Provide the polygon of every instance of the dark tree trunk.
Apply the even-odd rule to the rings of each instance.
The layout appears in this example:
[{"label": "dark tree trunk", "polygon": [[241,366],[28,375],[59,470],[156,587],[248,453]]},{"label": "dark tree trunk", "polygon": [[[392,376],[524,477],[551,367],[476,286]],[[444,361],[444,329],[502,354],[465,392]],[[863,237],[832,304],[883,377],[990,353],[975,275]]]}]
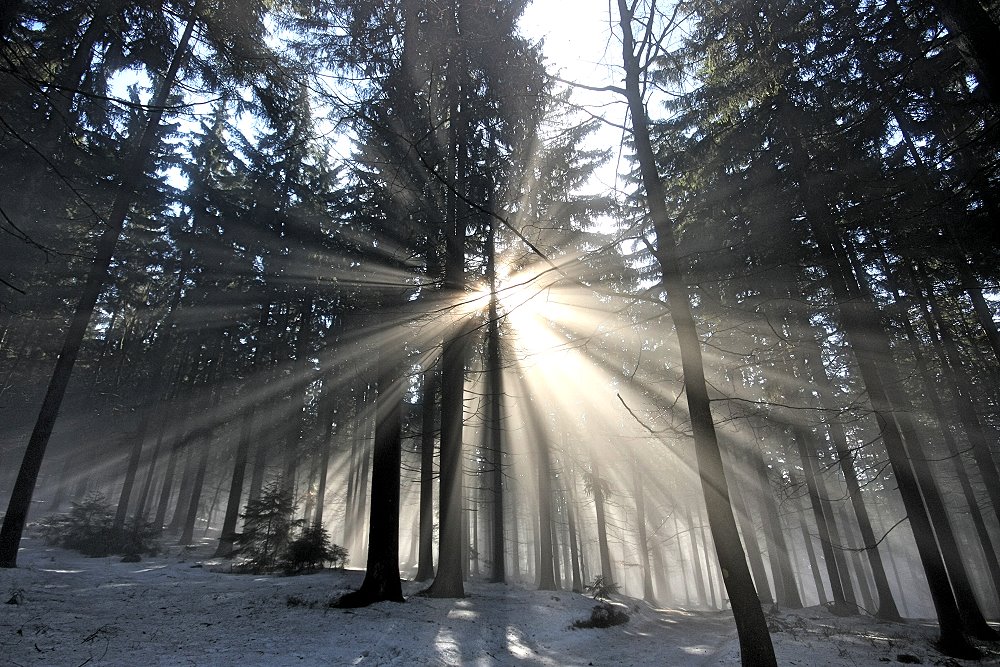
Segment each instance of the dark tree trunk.
[{"label": "dark tree trunk", "polygon": [[1000,30],[979,0],[933,0],[942,22],[957,42],[959,50],[980,83],[985,89],[988,97],[993,104],[1000,103]]},{"label": "dark tree trunk", "polygon": [[[924,393],[937,417],[945,449],[956,477],[959,481],[978,540],[983,551],[988,572],[996,595],[1000,593],[1000,565],[981,510],[959,450],[948,424],[948,418],[940,399],[932,377],[921,349],[919,340],[904,310],[898,318],[907,336],[918,373],[924,386]],[[941,347],[933,321],[922,303],[920,309],[932,343],[938,351],[946,376],[951,379],[952,394],[960,401],[957,383],[949,373],[948,360]],[[896,287],[889,282],[896,302],[905,309],[909,306],[910,298],[904,298]]]},{"label": "dark tree trunk", "polygon": [[575,497],[575,490],[576,478],[575,474],[571,474],[566,486],[567,499],[566,500],[567,520],[569,535],[569,542],[572,567],[572,592],[583,593],[582,564],[582,555],[578,547],[579,541],[576,523],[576,515],[577,507]]},{"label": "dark tree trunk", "polygon": [[372,472],[372,488],[366,575],[359,590],[342,596],[336,604],[340,607],[358,607],[385,600],[403,602],[399,563],[399,525],[400,475],[402,444],[402,404],[406,382],[400,371],[399,350],[390,350],[385,344],[379,358],[379,384],[376,402],[376,417]]},{"label": "dark tree trunk", "polygon": [[835,612],[844,614],[856,611],[848,601],[845,591],[845,583],[841,577],[840,556],[835,550],[836,542],[833,538],[831,528],[833,518],[828,516],[823,500],[825,493],[820,485],[820,480],[817,475],[813,458],[816,447],[811,434],[798,424],[791,424],[790,429],[793,440],[796,444],[815,524],[826,567]]},{"label": "dark tree trunk", "polygon": [[643,592],[643,599],[651,603],[655,602],[650,561],[650,551],[647,536],[645,501],[641,468],[637,458],[633,458],[632,464],[633,486],[636,508],[636,519],[638,531],[638,545],[640,564],[642,572]]},{"label": "dark tree trunk", "polygon": [[758,596],[763,605],[774,605],[774,598],[771,594],[769,577],[765,568],[753,519],[740,484],[732,485],[731,493],[737,518]]},{"label": "dark tree trunk", "polygon": [[421,397],[422,402],[421,411],[422,418],[419,523],[419,563],[415,581],[425,581],[431,579],[434,575],[433,550],[433,495],[435,426],[435,413],[437,390],[437,379],[436,372],[433,367],[423,370]]},{"label": "dark tree trunk", "polygon": [[[539,590],[557,590],[554,562],[552,520],[552,481],[551,458],[546,430],[538,413],[538,406],[529,404],[525,407],[528,414],[528,427],[530,436],[534,442],[536,468],[538,519],[538,546],[539,550],[537,579]],[[528,387],[521,387],[523,396]]]},{"label": "dark tree trunk", "polygon": [[200,505],[212,442],[212,435],[213,429],[207,427],[196,441],[196,446],[200,445],[200,451],[190,497],[183,520],[181,536],[177,544],[190,545],[193,541],[194,527],[196,522]]},{"label": "dark tree trunk", "polygon": [[330,455],[335,433],[334,426],[336,399],[334,392],[332,376],[327,378],[324,389],[324,408],[321,413],[324,424],[324,433],[320,448],[320,459],[318,463],[318,475],[315,505],[315,510],[311,519],[314,526],[323,526],[328,478],[328,472]]},{"label": "dark tree trunk", "polygon": [[775,500],[767,473],[767,467],[760,452],[754,450],[751,454],[751,465],[755,468],[756,495],[760,502],[763,526],[773,577],[775,581],[775,590],[778,606],[790,609],[798,609],[802,607],[801,597],[789,555],[788,547]]},{"label": "dark tree trunk", "polygon": [[688,543],[690,555],[690,561],[694,577],[695,590],[698,600],[698,604],[703,608],[708,608],[709,602],[705,577],[705,573],[702,566],[703,561],[707,560],[708,554],[706,553],[704,559],[702,558],[697,539],[698,531],[694,523],[694,519],[691,510],[690,505],[685,505],[685,518],[687,523]]},{"label": "dark tree trunk", "polygon": [[908,454],[903,436],[893,416],[898,411],[887,396],[888,381],[882,380],[886,365],[892,363],[891,352],[882,332],[876,332],[880,319],[868,302],[863,302],[856,286],[852,288],[849,276],[849,266],[821,200],[816,198],[809,185],[809,164],[801,145],[793,138],[792,155],[794,168],[800,175],[800,196],[812,229],[826,263],[827,275],[838,304],[845,336],[856,357],[861,376],[867,390],[916,542],[919,555],[931,593],[940,627],[939,645],[944,653],[956,657],[978,655],[978,651],[970,644],[965,633],[965,625],[951,588],[945,563],[935,541],[927,505],[921,493],[921,487],[910,462],[921,457],[922,453]]},{"label": "dark tree trunk", "polygon": [[490,283],[491,295],[488,312],[487,351],[487,367],[489,400],[488,417],[489,450],[492,467],[491,474],[492,506],[492,569],[489,581],[496,583],[506,581],[505,539],[504,528],[503,462],[502,413],[503,382],[501,360],[497,288],[495,264],[495,246],[496,220],[491,217],[491,226],[487,249],[487,273]]},{"label": "dark tree trunk", "polygon": [[153,524],[157,530],[163,530],[169,501],[173,490],[174,478],[176,473],[176,469],[183,442],[178,442],[171,445],[166,468],[163,478]]},{"label": "dark tree trunk", "polygon": [[[135,196],[138,179],[148,171],[160,133],[160,122],[177,74],[188,53],[188,48],[200,10],[200,0],[196,0],[172,59],[150,108],[149,115],[134,152],[120,173],[120,185],[105,226],[96,247],[95,256],[66,334],[35,425],[23,457],[0,532],[0,567],[16,567],[17,554],[43,458],[84,337],[96,303],[107,281],[110,263]],[[9,30],[9,19],[0,15],[0,20],[8,21],[7,25],[0,24],[0,30]]]},{"label": "dark tree trunk", "polygon": [[218,544],[214,556],[228,558],[233,555],[236,537],[236,530],[241,504],[246,469],[248,462],[251,436],[253,432],[253,425],[255,413],[255,404],[251,402],[243,410],[240,434],[236,452],[224,519]]},{"label": "dark tree trunk", "polygon": [[441,386],[441,435],[439,491],[439,561],[435,579],[426,594],[433,597],[464,597],[463,569],[462,508],[463,485],[462,444],[465,364],[468,329],[464,327],[445,342],[442,357]]},{"label": "dark tree trunk", "polygon": [[[795,509],[799,519],[799,526],[812,576],[820,604],[826,604],[828,601],[821,573],[812,540],[805,518],[805,511],[802,507],[799,497],[795,495],[794,500]],[[795,474],[789,469],[789,483],[792,488],[797,488],[800,484]]]},{"label": "dark tree trunk", "polygon": [[600,469],[597,463],[596,455],[592,453],[591,466],[591,490],[594,501],[596,514],[599,550],[601,565],[601,574],[606,582],[615,582],[615,575],[611,562],[607,533],[607,524],[605,514],[605,483],[600,474]]},{"label": "dark tree trunk", "polygon": [[696,458],[710,526],[737,628],[743,665],[762,667],[776,664],[773,647],[764,614],[746,561],[732,509],[722,458],[714,427],[699,340],[679,262],[672,224],[665,207],[665,197],[650,139],[648,120],[640,86],[640,64],[636,55],[632,29],[633,13],[626,0],[618,0],[627,97],[632,125],[634,145],[643,185],[656,236],[655,256],[661,271],[660,281],[669,298],[671,318],[676,328],[684,378],[684,386],[695,444]]}]

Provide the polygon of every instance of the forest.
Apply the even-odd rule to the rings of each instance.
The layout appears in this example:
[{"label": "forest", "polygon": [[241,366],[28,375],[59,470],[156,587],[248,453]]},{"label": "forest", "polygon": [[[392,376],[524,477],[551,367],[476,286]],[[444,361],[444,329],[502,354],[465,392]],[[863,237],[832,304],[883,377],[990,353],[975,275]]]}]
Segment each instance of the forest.
[{"label": "forest", "polygon": [[262,572],[309,544],[320,549],[297,566],[334,561],[365,571],[360,586],[337,601],[344,609],[404,598],[404,582],[419,582],[422,597],[464,599],[471,581],[518,583],[529,589],[627,595],[656,605],[731,612],[743,665],[776,665],[768,618],[777,611],[822,606],[838,617],[932,620],[940,653],[963,660],[996,653],[1000,612],[1000,330],[1000,4],[989,0],[619,0],[599,3],[591,78],[567,77],[521,22],[531,0],[4,0],[0,13],[0,567],[17,568],[24,540],[91,512],[110,552],[138,557],[145,546],[210,544],[214,557]]}]

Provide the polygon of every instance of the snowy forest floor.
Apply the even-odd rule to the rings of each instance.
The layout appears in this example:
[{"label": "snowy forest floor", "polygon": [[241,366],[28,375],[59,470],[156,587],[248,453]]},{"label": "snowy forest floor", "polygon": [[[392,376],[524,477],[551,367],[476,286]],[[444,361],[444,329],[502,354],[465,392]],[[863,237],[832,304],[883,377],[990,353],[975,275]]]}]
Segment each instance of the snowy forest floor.
[{"label": "snowy forest floor", "polygon": [[[122,563],[118,557],[88,558],[25,538],[17,569],[0,570],[0,637],[0,666],[38,666],[269,665],[482,665],[739,665],[739,657],[732,614],[656,608],[636,599],[615,596],[632,617],[626,624],[604,629],[574,629],[574,621],[587,619],[596,603],[591,598],[568,592],[541,592],[514,586],[469,582],[465,599],[432,599],[414,596],[424,585],[405,581],[406,603],[383,603],[355,610],[330,609],[326,603],[361,583],[362,571],[328,571],[302,576],[261,576],[227,573],[228,563],[211,559],[211,545],[186,550],[176,546],[138,563]],[[772,615],[773,637],[780,665],[852,666],[886,664],[969,665],[1000,664],[1000,647],[987,647],[987,657],[979,662],[957,661],[942,656],[933,646],[935,627],[925,620],[891,625],[866,617],[839,618],[817,607]]]}]

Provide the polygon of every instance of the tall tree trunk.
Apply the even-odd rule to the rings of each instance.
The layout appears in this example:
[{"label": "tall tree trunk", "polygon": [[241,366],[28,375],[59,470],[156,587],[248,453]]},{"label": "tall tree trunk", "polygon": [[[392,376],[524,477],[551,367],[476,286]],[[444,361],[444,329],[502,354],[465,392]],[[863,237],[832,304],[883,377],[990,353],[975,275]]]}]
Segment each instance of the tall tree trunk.
[{"label": "tall tree trunk", "polygon": [[324,383],[324,408],[321,412],[324,425],[324,432],[320,447],[320,459],[318,463],[318,475],[315,505],[315,510],[311,519],[313,526],[323,526],[330,454],[333,444],[335,432],[335,413],[336,399],[331,375]]},{"label": "tall tree trunk", "polygon": [[601,574],[606,582],[615,582],[615,574],[611,562],[607,533],[607,525],[605,513],[605,497],[606,483],[601,476],[596,454],[592,452],[591,459],[591,489],[596,513],[599,551],[601,566]]},{"label": "tall tree trunk", "polygon": [[685,509],[690,557],[690,561],[694,577],[695,589],[699,605],[704,608],[708,608],[709,604],[705,575],[702,564],[708,557],[707,552],[703,560],[698,544],[697,536],[699,532],[695,525],[693,516],[691,510],[690,504],[686,504]]},{"label": "tall tree trunk", "polygon": [[[552,477],[550,447],[545,427],[538,413],[538,406],[527,401],[528,427],[531,438],[534,442],[536,469],[538,517],[538,542],[539,552],[537,577],[539,590],[558,590],[554,568],[553,536],[552,525],[553,518],[552,507]],[[520,393],[525,395],[527,389],[525,385]]]},{"label": "tall tree trunk", "polygon": [[753,519],[740,484],[736,482],[731,489],[731,496],[733,500],[737,521],[742,533],[743,541],[759,599],[763,605],[774,605],[774,598],[771,594],[769,577],[765,568]]},{"label": "tall tree trunk", "polygon": [[166,514],[173,488],[175,473],[183,442],[179,441],[171,445],[166,468],[164,473],[155,515],[153,522],[154,526],[159,532],[165,528],[165,522]]},{"label": "tall tree trunk", "polygon": [[[948,420],[920,346],[919,340],[906,314],[910,299],[902,296],[894,283],[890,282],[890,288],[896,301],[903,309],[898,320],[902,325],[908,339],[918,374],[924,386],[924,393],[937,417],[944,445],[954,473],[960,484],[979,543],[983,551],[988,573],[992,582],[995,595],[1000,595],[1000,564],[975,493],[973,489],[959,450],[948,424]],[[932,343],[938,349],[946,376],[950,377],[948,373],[948,360],[941,349],[934,323],[922,303],[920,309]],[[957,384],[952,378],[951,387],[953,395],[960,401]]]},{"label": "tall tree trunk", "polygon": [[487,350],[487,367],[489,403],[488,414],[489,453],[492,466],[491,475],[492,505],[492,566],[490,581],[496,583],[505,581],[506,571],[504,521],[503,468],[502,408],[503,384],[500,343],[495,249],[496,219],[491,217],[489,236],[487,242],[487,274],[491,292],[488,313]]},{"label": "tall tree trunk", "polygon": [[[795,495],[794,500],[795,509],[799,520],[799,526],[812,576],[817,593],[817,597],[820,604],[826,604],[828,599],[812,541],[812,537],[805,520],[805,511],[802,507],[799,497]],[[792,488],[798,488],[800,484],[795,474],[789,469],[789,483]]]},{"label": "tall tree trunk", "polygon": [[978,651],[969,643],[963,618],[950,585],[944,560],[935,541],[928,508],[921,493],[921,487],[910,463],[923,457],[921,452],[908,453],[902,433],[893,416],[897,411],[886,393],[891,381],[883,381],[883,374],[892,362],[891,352],[882,332],[876,331],[880,318],[852,285],[848,275],[849,267],[823,203],[811,190],[809,182],[809,162],[798,139],[790,137],[793,167],[801,176],[799,183],[801,200],[823,257],[826,261],[827,275],[838,304],[846,339],[853,351],[874,412],[911,526],[934,604],[940,628],[939,644],[943,652],[954,657],[978,655]]},{"label": "tall tree trunk", "polygon": [[570,553],[572,565],[572,592],[583,593],[582,554],[579,548],[579,540],[576,519],[577,506],[575,497],[576,479],[575,471],[572,471],[566,483],[566,503]]},{"label": "tall tree trunk", "polygon": [[241,503],[246,469],[248,462],[251,436],[253,432],[253,427],[255,412],[255,404],[251,402],[242,410],[242,420],[228,496],[225,514],[218,544],[214,556],[228,558],[233,555],[236,538],[236,531]]},{"label": "tall tree trunk", "polygon": [[426,581],[434,576],[433,549],[433,497],[435,422],[435,413],[437,390],[437,376],[434,367],[425,368],[422,377],[421,404],[421,453],[419,523],[419,563],[415,581]]},{"label": "tall tree trunk", "polygon": [[640,563],[642,573],[643,593],[643,599],[651,603],[655,602],[655,596],[653,590],[652,575],[650,563],[650,551],[647,536],[645,501],[642,477],[642,473],[638,459],[633,456],[632,461],[633,491],[635,498],[638,534],[638,547]]},{"label": "tall tree trunk", "polygon": [[16,567],[17,553],[43,458],[84,337],[96,303],[108,279],[110,263],[136,193],[139,178],[148,172],[155,147],[160,137],[160,121],[178,72],[188,53],[188,47],[200,12],[201,0],[196,0],[176,48],[168,69],[153,100],[147,120],[134,152],[120,173],[120,184],[109,216],[96,248],[95,256],[68,329],[19,470],[0,532],[0,567]]},{"label": "tall tree trunk", "polygon": [[760,452],[755,450],[750,454],[756,482],[756,495],[760,502],[764,533],[773,577],[775,581],[775,590],[778,606],[790,609],[798,609],[803,607],[797,583],[789,555],[788,547],[775,500],[767,473],[767,467]]},{"label": "tall tree trunk", "polygon": [[[433,597],[464,597],[462,550],[462,442],[466,349],[468,345],[469,323],[459,321],[446,336],[442,351],[441,390],[441,430],[439,496],[439,561],[435,579],[425,593]],[[465,271],[466,218],[459,213],[460,203],[458,193],[462,191],[465,180],[464,146],[460,143],[465,135],[464,107],[462,100],[467,72],[460,28],[461,2],[451,0],[448,4],[448,39],[450,51],[446,76],[446,90],[449,107],[446,208],[446,246],[444,284],[446,298],[460,299],[465,292]]]},{"label": "tall tree trunk", "polygon": [[971,300],[978,319],[986,335],[998,363],[1000,363],[1000,332],[994,319],[992,311],[986,301],[982,290],[979,286],[971,284],[971,277],[966,274],[964,278],[967,293]]},{"label": "tall tree trunk", "polygon": [[763,667],[776,664],[773,647],[763,611],[747,564],[729,497],[728,485],[713,421],[705,377],[701,348],[678,258],[672,223],[666,210],[664,189],[657,170],[655,157],[650,140],[649,123],[640,85],[641,67],[635,51],[635,42],[632,31],[633,12],[626,0],[618,0],[627,97],[632,126],[635,150],[644,189],[656,236],[655,256],[661,271],[660,281],[669,298],[671,318],[676,328],[681,357],[685,392],[693,433],[699,473],[711,531],[738,632],[742,664]]},{"label": "tall tree trunk", "polygon": [[389,348],[396,343],[384,344],[379,356],[378,391],[376,402],[376,417],[373,453],[371,505],[369,521],[368,553],[365,577],[359,590],[342,596],[336,604],[341,607],[358,607],[385,600],[403,602],[400,578],[399,557],[399,528],[400,474],[402,450],[402,403],[405,392],[406,378],[401,374],[400,351]]}]

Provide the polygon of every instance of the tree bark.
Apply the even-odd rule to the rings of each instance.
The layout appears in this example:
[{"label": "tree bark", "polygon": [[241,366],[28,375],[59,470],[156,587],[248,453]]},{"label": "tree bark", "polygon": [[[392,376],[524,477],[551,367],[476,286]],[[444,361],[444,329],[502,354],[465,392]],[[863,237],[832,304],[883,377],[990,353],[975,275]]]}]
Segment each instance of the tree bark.
[{"label": "tree bark", "polygon": [[399,544],[400,473],[402,450],[402,403],[405,392],[405,378],[401,375],[400,352],[389,348],[395,343],[385,344],[379,356],[379,383],[376,404],[376,417],[372,472],[372,488],[366,575],[359,590],[342,596],[335,605],[339,607],[358,607],[385,600],[403,602],[398,554]]},{"label": "tree bark", "polygon": [[655,256],[661,270],[660,282],[668,296],[672,321],[676,328],[684,378],[684,386],[694,438],[698,469],[711,530],[738,631],[742,664],[762,667],[776,664],[773,647],[763,611],[746,561],[732,509],[721,453],[715,431],[705,377],[701,348],[678,258],[672,223],[666,210],[665,197],[650,139],[648,120],[640,86],[640,64],[636,55],[632,27],[634,16],[627,0],[618,0],[627,97],[632,126],[634,144],[644,189],[656,236]]},{"label": "tree bark", "polygon": [[425,581],[431,579],[434,575],[433,550],[433,481],[434,473],[435,413],[437,390],[437,377],[435,368],[431,367],[424,370],[422,378],[421,401],[422,428],[421,439],[420,495],[419,516],[419,563],[415,581]]},{"label": "tree bark", "polygon": [[[134,152],[121,171],[121,180],[111,211],[97,245],[95,256],[68,329],[19,470],[0,532],[0,567],[16,567],[17,554],[43,458],[84,337],[97,301],[107,281],[110,264],[134,198],[139,179],[149,168],[154,148],[160,137],[160,121],[178,72],[188,53],[188,47],[200,12],[201,0],[196,0],[166,72],[154,99],[145,125]],[[9,29],[8,25],[0,25],[0,29]]]},{"label": "tree bark", "polygon": [[655,602],[650,561],[650,551],[647,536],[645,501],[642,479],[642,473],[638,459],[633,456],[632,465],[633,486],[636,508],[636,518],[638,533],[638,545],[640,564],[642,572],[643,592],[643,599],[651,603]]}]

